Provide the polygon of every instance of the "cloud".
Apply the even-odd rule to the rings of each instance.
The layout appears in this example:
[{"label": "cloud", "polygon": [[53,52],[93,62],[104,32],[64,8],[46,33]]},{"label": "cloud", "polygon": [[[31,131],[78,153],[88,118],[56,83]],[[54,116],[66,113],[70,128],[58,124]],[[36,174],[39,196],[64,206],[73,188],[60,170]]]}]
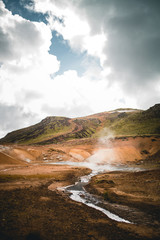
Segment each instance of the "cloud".
[{"label": "cloud", "polygon": [[[108,87],[108,83],[105,79],[107,72],[102,70],[94,59],[90,67],[90,62],[83,63],[87,66],[87,69],[80,78],[75,70],[69,70],[60,75],[51,75],[58,71],[60,64],[55,56],[48,53],[51,43],[52,36],[50,26],[40,22],[32,22],[23,18],[18,15],[14,15],[6,9],[2,1],[0,1],[0,6],[1,12],[0,19],[1,47],[4,51],[1,51],[0,60],[1,64],[0,69],[0,100],[1,122],[1,136],[8,131],[14,130],[25,126],[40,120],[49,115],[59,115],[63,116],[74,117],[86,115],[101,111],[107,108],[115,108],[118,101],[122,98],[122,94],[119,90],[118,86],[114,88]],[[100,54],[98,47],[93,51],[86,45],[91,55],[96,55]],[[91,41],[99,41],[99,36],[95,34]],[[99,82],[95,76],[95,75],[99,76]],[[115,91],[120,92],[114,96]],[[114,99],[114,104],[110,103]],[[90,38],[90,34],[86,37]]]},{"label": "cloud", "polygon": [[[45,81],[51,80],[50,75],[58,71],[60,64],[56,57],[48,52],[50,48],[52,35],[50,28],[42,22],[32,22],[23,18],[17,14],[13,15],[10,11],[6,9],[4,3],[0,0],[0,92],[1,114],[1,120],[5,121],[1,126],[1,131],[4,127],[4,131],[8,128],[10,130],[16,126],[23,126],[21,120],[25,118],[24,124],[29,121],[30,117],[41,112],[37,110],[34,112],[35,109],[40,109],[38,103],[43,100]],[[13,119],[8,115],[12,114],[16,118],[16,125],[13,124]]]},{"label": "cloud", "polygon": [[35,122],[34,122],[35,124],[38,119],[38,117],[34,114],[29,113],[25,113],[22,107],[14,105],[10,106],[8,106],[4,104],[0,104],[0,127],[1,125],[0,136],[2,137],[6,135],[9,131],[16,130],[20,128],[26,127],[32,123],[33,125],[33,118]]},{"label": "cloud", "polygon": [[86,51],[90,55],[94,57],[99,58],[102,66],[105,59],[105,54],[104,56],[103,51],[107,39],[102,29],[97,33],[93,33],[91,28],[83,11],[79,12],[78,3],[80,2],[72,1],[65,1],[61,0],[59,1],[55,1],[47,0],[49,1],[37,0],[33,0],[34,4],[27,7],[31,10],[48,14],[47,20],[49,25],[51,29],[55,31],[59,34],[63,36],[64,40],[68,41],[69,44],[72,49],[82,52]]},{"label": "cloud", "polygon": [[[90,55],[99,58],[103,71],[110,70],[110,77],[106,78],[110,80],[110,84],[117,82],[125,95],[137,97],[136,95],[143,95],[150,90],[150,93],[155,100],[159,97],[160,92],[155,88],[160,82],[160,27],[159,29],[160,17],[159,12],[160,8],[160,4],[158,0],[151,1],[147,0],[138,0],[134,1],[122,0],[96,0],[92,2],[88,0],[74,1],[66,1],[62,0],[58,1],[52,1],[34,0],[34,4],[31,8],[39,12],[48,13],[48,20],[49,26],[63,36],[64,39],[69,42],[71,48],[81,52],[86,52]],[[149,102],[147,98],[143,101],[137,98],[137,102],[141,108],[149,105]]]},{"label": "cloud", "polygon": [[43,22],[32,22],[23,18],[18,15],[12,15],[12,13],[6,9],[2,1],[0,1],[0,7],[1,11],[0,20],[0,49],[1,47],[0,56],[0,62],[2,63],[1,70],[3,70],[13,72],[24,72],[33,71],[41,69],[47,74],[55,73],[59,68],[59,63],[56,57],[48,53],[51,44],[51,40],[52,36],[51,31]]},{"label": "cloud", "polygon": [[[76,71],[72,70],[64,72],[64,74],[56,76],[50,85],[46,85],[48,86],[47,93],[47,95],[45,99],[45,103],[42,110],[49,114],[49,111],[55,115],[57,114],[60,115],[72,117],[82,116],[98,112],[104,111],[104,109],[116,109],[114,108],[125,106],[125,103],[122,103],[121,100],[123,97],[123,93],[116,82],[111,86],[108,85],[108,83],[103,75],[103,72],[97,69],[96,71],[99,76],[100,80],[98,81],[94,80],[92,76],[92,69],[89,70],[80,77],[78,76]],[[129,106],[136,106],[135,100],[131,98],[125,98]]]},{"label": "cloud", "polygon": [[111,75],[111,81],[117,81],[125,91],[125,94],[131,94],[135,95],[135,91],[139,94],[143,93],[149,89],[152,96],[156,93],[155,85],[160,84],[160,30],[159,26],[160,20],[159,9],[160,11],[160,5],[159,1],[152,1],[146,0],[136,1],[120,0],[122,1],[112,0],[106,0],[94,1],[94,5],[88,1],[81,0],[80,3],[79,9],[83,9],[88,17],[87,19],[90,26],[96,33],[102,28],[107,37],[107,41],[104,52],[106,57],[106,60],[104,66],[109,66],[113,71],[113,75]]},{"label": "cloud", "polygon": [[[60,64],[57,60],[55,56],[48,53],[51,43],[51,24],[47,25],[43,23],[29,21],[23,18],[18,15],[14,15],[4,7],[4,5],[1,1],[1,10],[3,14],[0,24],[0,28],[3,34],[4,44],[8,43],[5,54],[1,58],[2,65],[0,69],[0,102],[9,108],[13,106],[19,107],[24,110],[18,112],[22,117],[24,112],[32,115],[36,114],[41,119],[49,115],[61,115],[71,117],[75,117],[89,114],[117,107],[117,104],[122,97],[122,93],[117,85],[113,88],[108,86],[108,81],[106,81],[107,71],[102,69],[96,61],[92,60],[92,64],[86,61],[87,69],[80,78],[75,70],[69,70],[60,75],[51,77],[50,75],[58,70]],[[103,46],[103,39],[101,43],[101,35],[94,35],[91,37],[89,28],[85,21],[82,21],[81,18],[74,13],[70,14],[73,9],[69,9],[69,6],[66,2],[66,14],[63,18],[67,28],[63,29],[66,35],[71,41],[76,37],[78,33],[83,37],[84,44],[84,48],[88,49],[88,53],[97,57],[101,55],[99,43],[95,49],[94,44],[100,42]],[[72,21],[73,19],[74,27],[76,27],[76,32],[72,31]],[[41,10],[45,11],[45,6],[50,6],[46,4],[41,6]],[[77,23],[82,25],[79,31],[77,29]],[[60,9],[59,16],[60,18],[62,13]],[[42,2],[38,1],[39,5]],[[53,13],[48,16],[53,16]],[[119,90],[119,93],[114,94]],[[88,35],[84,35],[88,32]]]},{"label": "cloud", "polygon": [[[159,1],[139,0],[134,1],[126,0],[93,0],[95,1],[83,0],[78,1],[72,0],[68,1],[62,0],[34,0],[32,5],[26,6],[34,15],[34,11],[43,13],[48,23],[29,21],[18,15],[13,15],[10,11],[6,9],[2,1],[0,1],[0,104],[3,124],[0,124],[5,131],[22,127],[22,122],[29,123],[32,116],[36,119],[40,120],[48,115],[61,115],[71,117],[81,116],[122,107],[146,108],[149,107],[158,101],[160,94],[160,50],[159,45],[160,35],[159,24],[160,20],[159,11],[160,6]],[[69,69],[62,74],[56,75],[60,67],[60,63],[54,55],[50,53],[50,49],[52,42],[52,31],[63,38],[69,45],[72,50],[80,54],[85,53],[86,57],[82,64],[85,68],[85,72],[78,76],[77,72]],[[9,113],[11,113],[15,119],[19,118],[14,126]],[[24,4],[25,0],[20,2]]]}]

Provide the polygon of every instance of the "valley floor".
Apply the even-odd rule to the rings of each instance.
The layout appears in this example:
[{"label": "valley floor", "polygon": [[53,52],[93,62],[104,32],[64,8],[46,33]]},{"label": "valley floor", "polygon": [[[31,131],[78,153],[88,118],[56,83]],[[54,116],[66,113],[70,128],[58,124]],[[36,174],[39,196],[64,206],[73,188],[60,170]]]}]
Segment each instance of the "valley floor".
[{"label": "valley floor", "polygon": [[[119,154],[119,159],[127,160],[121,162],[131,167],[136,167],[146,171],[134,172],[118,171],[98,175],[92,178],[91,183],[85,188],[90,192],[99,196],[103,200],[103,207],[108,209],[112,212],[131,221],[132,224],[117,222],[110,219],[102,213],[83,204],[73,201],[63,192],[57,190],[57,187],[73,184],[79,177],[90,173],[90,170],[86,168],[58,165],[50,165],[51,162],[72,160],[73,161],[83,161],[90,156],[95,154],[95,150],[104,149],[104,146],[96,146],[91,142],[82,142],[48,146],[1,146],[0,159],[0,240],[70,240],[74,239],[93,240],[152,240],[156,240],[160,239],[160,172],[159,139],[152,138],[132,139],[119,139],[112,143],[112,148],[116,149],[116,154]],[[130,152],[131,159],[128,158]],[[115,163],[120,165],[120,162]]]},{"label": "valley floor", "polygon": [[[1,191],[1,196],[3,196],[0,201],[1,211],[1,230],[0,239],[13,239],[15,240],[30,239],[41,240],[39,239],[49,240],[54,239],[58,240],[71,239],[82,239],[86,240],[95,239],[101,240],[106,239],[113,240],[126,239],[132,240],[141,239],[147,239],[146,234],[150,236],[154,233],[143,226],[134,226],[123,223],[118,223],[111,220],[101,213],[86,206],[74,202],[55,191],[48,191],[48,183],[39,187],[35,187],[5,191]],[[145,234],[142,232],[146,230]],[[152,239],[157,239],[153,237]]]},{"label": "valley floor", "polygon": [[[149,209],[145,206],[143,206],[143,201],[139,203],[138,210],[133,210],[130,217],[132,220],[139,219],[139,223],[133,224],[119,223],[110,219],[102,213],[79,203],[70,200],[68,196],[58,191],[52,191],[47,188],[53,183],[53,179],[43,182],[42,181],[40,186],[33,186],[8,190],[1,190],[0,205],[0,214],[1,218],[0,237],[1,240],[20,240],[24,239],[47,240],[79,239],[89,240],[93,239],[104,240],[117,240],[121,239],[136,240],[159,239],[159,231],[160,223],[158,214],[160,209],[158,205],[149,205]],[[129,208],[122,213],[119,209],[114,207],[115,213],[128,218]],[[128,206],[127,202],[125,202],[125,206]],[[153,221],[151,225],[151,220]]]}]

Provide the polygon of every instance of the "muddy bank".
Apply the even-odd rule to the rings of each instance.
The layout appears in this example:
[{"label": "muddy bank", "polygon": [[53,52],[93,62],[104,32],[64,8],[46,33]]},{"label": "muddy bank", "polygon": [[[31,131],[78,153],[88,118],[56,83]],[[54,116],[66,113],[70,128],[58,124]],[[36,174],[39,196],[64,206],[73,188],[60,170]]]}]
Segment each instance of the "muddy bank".
[{"label": "muddy bank", "polygon": [[99,150],[112,150],[114,153],[114,162],[127,164],[131,162],[139,163],[139,161],[143,161],[148,158],[152,165],[156,164],[160,164],[159,157],[156,161],[153,161],[158,153],[160,144],[160,136],[148,136],[138,137],[122,137],[110,139],[110,143],[108,144],[100,142],[96,139],[79,139],[68,141],[64,143],[46,145],[42,146],[38,146],[10,145],[0,145],[0,167],[4,164],[26,164],[30,161],[32,163],[40,163],[46,160],[57,161],[67,161],[71,159],[74,161],[83,161],[93,154]]},{"label": "muddy bank", "polygon": [[[105,200],[102,205],[115,214],[130,220],[135,224],[129,224],[117,222],[110,219],[102,213],[83,204],[72,201],[67,195],[62,192],[58,192],[55,188],[73,184],[81,176],[89,174],[90,170],[83,168],[67,166],[49,165],[49,163],[60,161],[61,162],[70,160],[78,162],[83,160],[94,153],[94,151],[108,148],[102,145],[96,147],[90,141],[85,145],[80,145],[80,141],[72,145],[73,141],[67,144],[52,145],[48,146],[8,146],[8,149],[3,151],[3,157],[0,166],[0,240],[41,239],[45,240],[78,239],[90,240],[94,239],[103,240],[148,240],[158,240],[160,235],[160,223],[159,216],[160,208],[159,204],[160,200],[159,195],[160,170],[130,173],[126,172],[113,172],[105,174],[101,174],[93,178],[87,189]],[[147,137],[142,138],[133,138],[115,139],[110,147],[115,151],[119,163],[128,164],[132,164],[137,167],[143,167],[149,164],[154,169],[159,163],[158,151],[159,147],[159,138]],[[15,162],[13,158],[23,163]],[[12,159],[6,158],[8,154]]]},{"label": "muddy bank", "polygon": [[[0,212],[0,240],[29,240],[33,239],[42,240],[62,240],[79,239],[90,240],[94,239],[103,240],[120,240],[124,239],[129,240],[159,240],[159,231],[155,228],[159,225],[155,222],[155,226],[147,224],[143,221],[134,224],[130,224],[113,221],[101,212],[80,203],[73,201],[64,193],[56,190],[56,187],[72,184],[82,175],[89,174],[90,170],[84,168],[80,168],[68,166],[53,166],[33,166],[17,169],[10,171],[8,175],[5,172],[1,177]],[[105,179],[106,174],[95,176],[90,184],[90,188],[94,189],[98,192],[96,188],[92,186],[96,181],[96,183],[113,185],[110,178],[107,183]],[[124,211],[127,215],[131,208],[129,208]],[[120,173],[110,173],[106,175],[120,174],[124,174],[119,172]],[[137,218],[142,217],[142,216],[135,213]],[[124,186],[125,181],[121,180],[121,184]],[[111,212],[114,208],[116,213],[118,213],[115,205]],[[114,175],[116,180],[118,175]]]},{"label": "muddy bank", "polygon": [[160,235],[160,181],[160,170],[147,170],[149,171],[133,172],[112,172],[98,175],[92,178],[90,183],[86,187],[87,191],[97,195],[104,200],[103,207],[108,209],[114,213],[119,214],[123,217],[128,217],[129,220],[134,222],[138,224],[143,224],[147,226],[151,226],[154,230],[157,235]]},{"label": "muddy bank", "polygon": [[0,227],[0,239],[4,240],[8,239],[12,240],[35,239],[51,240],[56,239],[60,240],[69,239],[67,240],[76,239],[90,240],[94,239],[103,240],[118,240],[122,239],[135,240],[157,239],[152,230],[143,226],[133,226],[123,223],[118,223],[109,219],[103,214],[95,210],[84,205],[73,202],[67,197],[62,195],[55,191],[49,191],[47,186],[51,184],[51,181],[38,187],[34,187],[5,191],[1,190],[0,207],[1,226]]},{"label": "muddy bank", "polygon": [[51,189],[55,189],[58,187],[67,186],[65,185],[73,184],[79,177],[90,173],[91,170],[87,169],[89,168],[81,167],[64,166],[60,166],[54,165],[55,166],[41,165],[29,165],[27,166],[19,166],[9,167],[3,170],[1,170],[0,175],[0,190],[9,190],[19,188],[27,188],[37,186],[39,186],[46,183],[50,180],[52,180],[52,184]]}]

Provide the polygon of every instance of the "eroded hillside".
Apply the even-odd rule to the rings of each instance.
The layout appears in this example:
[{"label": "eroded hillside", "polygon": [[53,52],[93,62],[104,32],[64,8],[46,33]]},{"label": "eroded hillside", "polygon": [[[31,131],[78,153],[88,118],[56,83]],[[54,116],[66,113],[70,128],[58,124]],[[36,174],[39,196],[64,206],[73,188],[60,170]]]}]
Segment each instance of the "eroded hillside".
[{"label": "eroded hillside", "polygon": [[156,104],[156,105],[145,111],[140,110],[128,109],[119,109],[112,111],[96,114],[89,116],[73,119],[62,117],[48,117],[43,120],[39,123],[32,126],[8,133],[5,137],[0,140],[0,144],[7,143],[30,144],[50,144],[57,143],[74,139],[93,138],[98,138],[102,134],[102,130],[106,128],[110,130],[114,135],[118,137],[123,136],[131,136],[154,135],[160,135],[160,104]]}]

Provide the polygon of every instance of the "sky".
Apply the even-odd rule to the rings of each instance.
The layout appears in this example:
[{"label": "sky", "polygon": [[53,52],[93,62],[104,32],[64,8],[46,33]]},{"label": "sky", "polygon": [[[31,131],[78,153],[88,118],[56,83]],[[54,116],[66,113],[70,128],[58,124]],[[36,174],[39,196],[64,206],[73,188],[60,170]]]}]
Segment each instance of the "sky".
[{"label": "sky", "polygon": [[0,0],[0,138],[11,131],[34,124],[49,116],[79,117],[115,109],[129,107],[133,108],[146,109],[160,102],[160,0],[61,0]]}]

